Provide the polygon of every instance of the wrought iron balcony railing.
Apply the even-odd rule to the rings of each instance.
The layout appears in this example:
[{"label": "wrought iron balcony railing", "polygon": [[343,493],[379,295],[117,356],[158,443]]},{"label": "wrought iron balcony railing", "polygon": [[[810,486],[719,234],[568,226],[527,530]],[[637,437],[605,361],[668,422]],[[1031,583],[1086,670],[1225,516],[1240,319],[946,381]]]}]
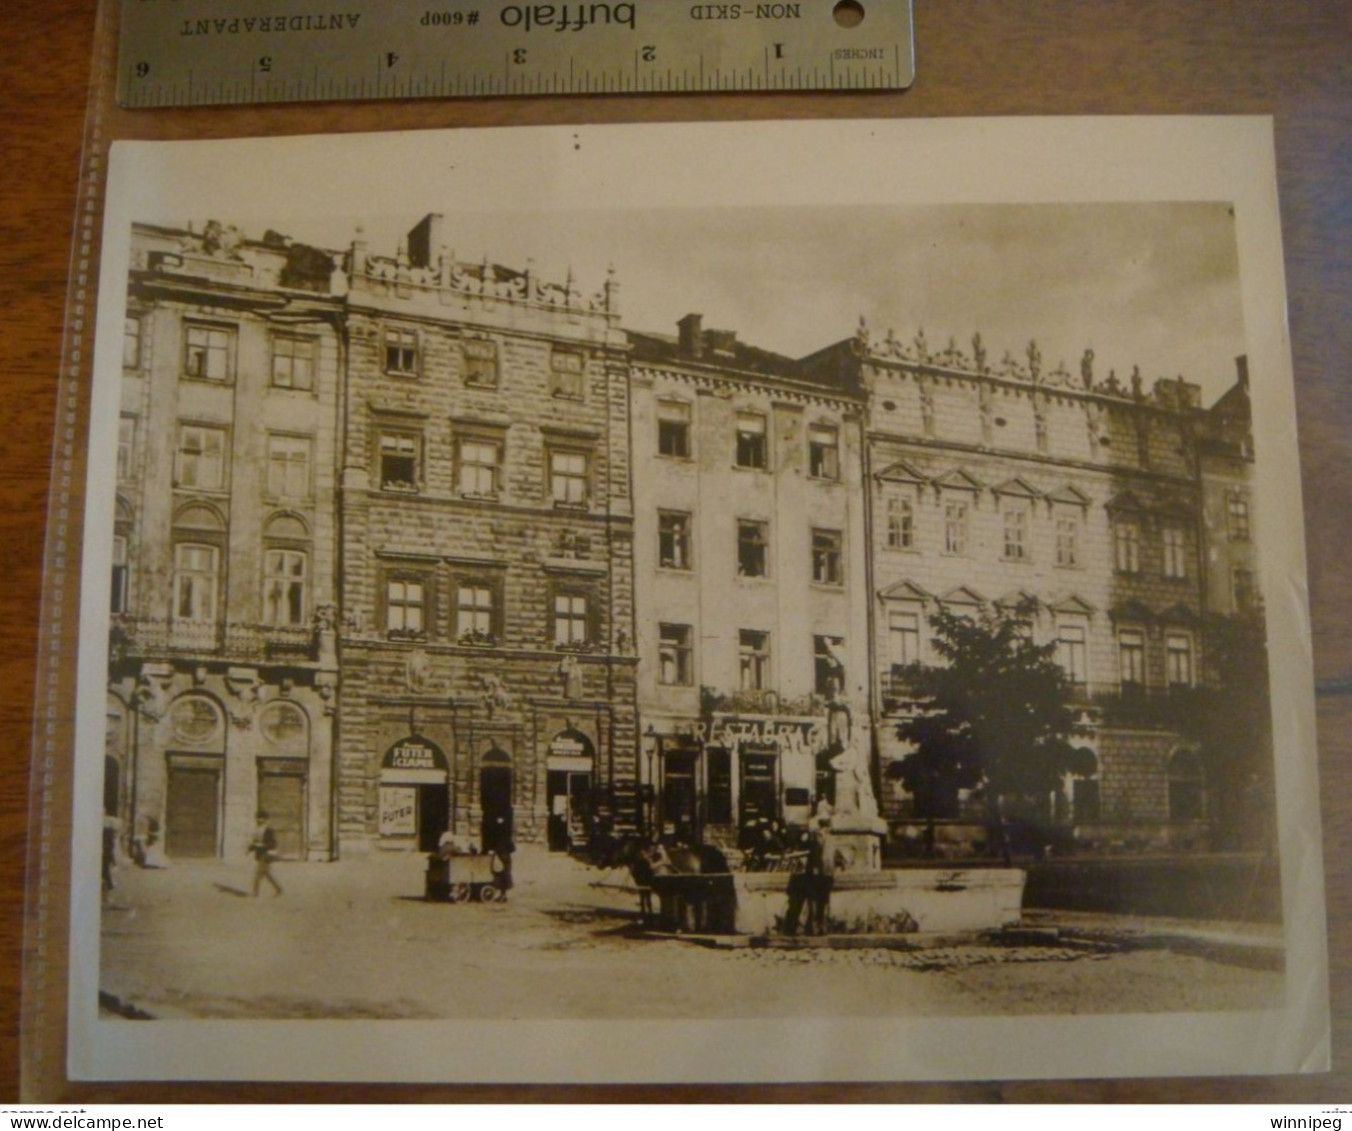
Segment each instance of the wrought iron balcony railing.
[{"label": "wrought iron balcony railing", "polygon": [[110,632],[110,645],[113,658],[151,658],[161,655],[193,655],[252,661],[285,659],[301,662],[317,659],[317,633],[311,626],[280,626],[235,622],[206,622],[127,617],[115,617]]}]

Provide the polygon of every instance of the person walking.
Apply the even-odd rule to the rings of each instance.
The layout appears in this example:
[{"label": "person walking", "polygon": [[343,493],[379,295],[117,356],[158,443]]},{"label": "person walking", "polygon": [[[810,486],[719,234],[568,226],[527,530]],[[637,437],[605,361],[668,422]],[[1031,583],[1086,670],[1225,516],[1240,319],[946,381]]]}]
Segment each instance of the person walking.
[{"label": "person walking", "polygon": [[269,822],[267,811],[259,810],[256,814],[257,823],[248,849],[255,859],[255,868],[252,886],[252,896],[257,898],[262,883],[265,879],[273,886],[275,896],[282,895],[282,888],[271,872],[271,864],[274,857],[277,841],[276,834]]}]

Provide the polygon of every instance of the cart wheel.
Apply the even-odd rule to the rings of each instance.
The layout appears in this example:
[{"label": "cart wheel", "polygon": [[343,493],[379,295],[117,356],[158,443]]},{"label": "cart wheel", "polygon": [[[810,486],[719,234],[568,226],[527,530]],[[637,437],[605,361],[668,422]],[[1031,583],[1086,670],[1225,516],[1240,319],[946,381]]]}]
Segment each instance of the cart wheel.
[{"label": "cart wheel", "polygon": [[470,900],[471,896],[471,888],[469,884],[465,883],[456,883],[449,886],[449,898],[451,902],[466,902]]},{"label": "cart wheel", "polygon": [[505,893],[495,885],[490,884],[484,886],[480,889],[479,896],[481,901],[490,903],[503,901],[505,897]]}]

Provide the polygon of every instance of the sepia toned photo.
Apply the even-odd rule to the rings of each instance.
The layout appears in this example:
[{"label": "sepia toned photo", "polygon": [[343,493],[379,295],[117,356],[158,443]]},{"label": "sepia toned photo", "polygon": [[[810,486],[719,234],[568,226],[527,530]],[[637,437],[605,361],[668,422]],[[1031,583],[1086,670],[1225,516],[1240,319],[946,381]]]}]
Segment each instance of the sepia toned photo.
[{"label": "sepia toned photo", "polygon": [[[1298,832],[1316,813],[1307,631],[1275,593],[1304,570],[1270,167],[1206,193],[1187,179],[1244,165],[1196,159],[1133,192],[998,177],[973,198],[969,179],[1017,150],[1033,167],[1106,139],[1083,123],[1009,125],[956,158],[923,128],[842,123],[764,127],[544,130],[116,147],[104,251],[87,525],[77,814],[72,1073],[107,1078],[760,1080],[1291,1070],[1317,1061],[1325,1013],[1318,857]],[[1189,128],[1221,154],[1264,154],[1264,124],[1238,120],[1132,137],[1147,154]],[[888,187],[902,155],[932,146],[938,166],[905,189]],[[784,143],[821,161],[788,181],[772,167]],[[391,187],[378,172],[416,154],[426,181]],[[877,173],[842,187],[828,167],[871,156]],[[698,176],[686,164],[737,151],[746,167]]]}]

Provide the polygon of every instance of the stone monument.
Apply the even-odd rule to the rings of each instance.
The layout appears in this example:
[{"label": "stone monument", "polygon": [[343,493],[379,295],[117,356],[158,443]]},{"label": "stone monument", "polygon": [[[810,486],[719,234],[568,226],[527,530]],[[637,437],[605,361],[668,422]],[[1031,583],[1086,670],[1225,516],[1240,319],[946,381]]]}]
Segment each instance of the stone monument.
[{"label": "stone monument", "polygon": [[887,832],[886,822],[879,817],[877,801],[873,791],[866,742],[855,728],[851,709],[843,690],[846,686],[843,656],[831,648],[833,686],[827,712],[827,756],[834,775],[835,799],[829,822],[829,847],[837,873],[878,872],[881,868],[881,844]]}]

